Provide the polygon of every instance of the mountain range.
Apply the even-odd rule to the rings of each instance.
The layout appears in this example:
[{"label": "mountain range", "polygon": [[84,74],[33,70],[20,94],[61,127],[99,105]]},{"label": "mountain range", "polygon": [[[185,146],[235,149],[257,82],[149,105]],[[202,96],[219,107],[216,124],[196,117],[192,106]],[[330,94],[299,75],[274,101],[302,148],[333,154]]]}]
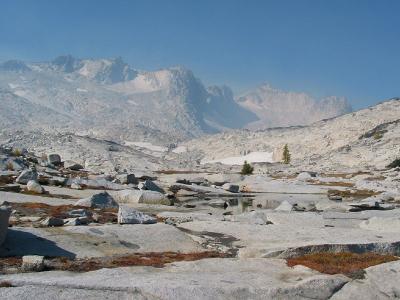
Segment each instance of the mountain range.
[{"label": "mountain range", "polygon": [[0,64],[0,125],[3,130],[12,129],[38,129],[46,131],[69,132],[119,141],[156,140],[160,143],[171,143],[231,129],[246,128],[256,129],[279,126],[302,125],[350,112],[351,108],[344,98],[330,97],[317,101],[307,94],[280,91],[265,85],[236,98],[228,86],[206,86],[188,69],[181,67],[174,67],[153,71],[138,70],[125,63],[121,58],[109,59],[79,59],[68,55],[58,57],[52,61],[31,63],[13,60]]}]

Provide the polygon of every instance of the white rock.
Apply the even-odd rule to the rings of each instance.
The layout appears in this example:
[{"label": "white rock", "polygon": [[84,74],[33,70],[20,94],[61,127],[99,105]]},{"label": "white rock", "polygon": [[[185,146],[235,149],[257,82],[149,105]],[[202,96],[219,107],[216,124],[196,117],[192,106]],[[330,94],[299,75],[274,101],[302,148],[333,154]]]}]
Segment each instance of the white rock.
[{"label": "white rock", "polygon": [[139,183],[138,187],[140,190],[144,190],[155,191],[160,193],[164,193],[164,190],[161,188],[156,184],[152,181],[150,180],[146,180],[143,182]]},{"label": "white rock", "polygon": [[70,187],[72,188],[70,189],[82,190],[82,186],[74,182],[75,183],[72,183]]},{"label": "white rock", "polygon": [[43,256],[33,255],[27,255],[22,257],[22,268],[21,266],[22,271],[27,272],[39,272],[43,270],[45,265],[44,264],[44,258]]},{"label": "white rock", "polygon": [[298,173],[297,180],[306,181],[312,178],[313,177],[309,174],[311,173],[305,172],[301,172],[299,175]]},{"label": "white rock", "polygon": [[171,200],[167,198],[164,194],[157,192],[153,191],[139,190],[123,190],[113,194],[117,202],[122,203],[137,203],[152,204],[171,205]]},{"label": "white rock", "polygon": [[157,219],[138,211],[133,208],[126,206],[120,206],[118,212],[118,223],[121,224],[153,224],[157,223]]},{"label": "white rock", "polygon": [[27,190],[34,193],[41,194],[45,192],[44,188],[36,181],[34,180],[29,180],[27,184]]}]

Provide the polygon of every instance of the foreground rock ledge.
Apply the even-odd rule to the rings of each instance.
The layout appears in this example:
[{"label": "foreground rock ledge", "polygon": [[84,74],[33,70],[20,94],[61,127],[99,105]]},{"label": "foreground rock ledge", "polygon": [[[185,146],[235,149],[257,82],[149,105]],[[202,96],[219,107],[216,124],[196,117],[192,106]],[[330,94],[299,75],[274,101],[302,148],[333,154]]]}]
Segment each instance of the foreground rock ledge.
[{"label": "foreground rock ledge", "polygon": [[[163,268],[141,267],[132,267],[112,269],[104,269],[92,272],[77,274],[65,272],[48,272],[10,275],[3,278],[19,288],[8,288],[0,289],[0,298],[8,299],[13,298],[24,299],[30,296],[30,288],[34,285],[34,293],[45,295],[49,298],[54,297],[58,298],[58,290],[63,288],[65,299],[74,299],[77,295],[76,289],[84,288],[85,294],[90,289],[92,297],[98,295],[101,299],[112,291],[116,291],[116,295],[138,299],[311,299],[327,299],[349,281],[347,277],[340,275],[324,275],[301,266],[293,268],[288,268],[283,260],[265,259],[248,259],[244,260],[232,259],[205,259],[200,261],[175,263]],[[72,294],[66,294],[65,290],[70,290]]]}]

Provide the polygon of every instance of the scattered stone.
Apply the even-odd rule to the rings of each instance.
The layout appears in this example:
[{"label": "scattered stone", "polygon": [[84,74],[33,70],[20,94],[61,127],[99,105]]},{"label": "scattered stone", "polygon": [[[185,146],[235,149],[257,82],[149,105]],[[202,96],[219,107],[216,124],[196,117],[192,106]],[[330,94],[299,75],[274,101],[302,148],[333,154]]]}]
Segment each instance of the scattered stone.
[{"label": "scattered stone", "polygon": [[69,179],[59,176],[53,176],[48,179],[48,184],[54,186],[65,186],[68,180]]},{"label": "scattered stone", "polygon": [[126,206],[120,206],[118,212],[118,223],[121,224],[152,224],[157,223],[157,219],[138,211],[133,208]]},{"label": "scattered stone", "polygon": [[55,166],[57,166],[61,164],[61,156],[58,154],[49,154],[47,159],[49,163]]},{"label": "scattered stone", "polygon": [[90,221],[91,220],[87,217],[78,217],[74,218],[68,218],[64,220],[64,225],[67,226],[72,226],[87,225]]},{"label": "scattered stone", "polygon": [[139,183],[138,187],[140,190],[144,190],[155,191],[160,193],[164,193],[164,190],[157,185],[152,181],[150,180],[146,180],[146,181]]},{"label": "scattered stone", "polygon": [[137,184],[138,182],[138,181],[134,174],[130,173],[132,174],[120,174],[116,175],[116,177],[117,183],[124,184]]},{"label": "scattered stone", "polygon": [[0,244],[1,246],[6,237],[8,229],[9,224],[9,220],[12,210],[10,207],[6,206],[0,206]]},{"label": "scattered stone", "polygon": [[22,257],[22,263],[21,270],[24,272],[38,272],[43,271],[45,266],[44,262],[44,258],[43,256],[33,255],[26,255]]},{"label": "scattered stone", "polygon": [[53,217],[48,217],[42,221],[41,224],[41,225],[49,227],[54,227],[63,226],[64,224],[64,220],[59,218]]},{"label": "scattered stone", "polygon": [[226,184],[222,185],[222,188],[227,191],[234,193],[238,193],[240,188],[239,189],[239,185],[232,184],[228,183],[224,183]]},{"label": "scattered stone", "polygon": [[106,192],[101,192],[103,193],[96,194],[90,197],[79,200],[73,205],[77,206],[81,206],[95,208],[99,208],[103,209],[108,208],[118,208],[118,203]]},{"label": "scattered stone", "polygon": [[70,189],[82,190],[82,186],[76,183],[72,183],[70,187],[72,188]]},{"label": "scattered stone", "polygon": [[72,210],[68,212],[68,215],[72,217],[89,217],[93,214],[85,209],[74,209],[76,210]]},{"label": "scattered stone", "polygon": [[338,195],[330,195],[328,196],[329,200],[340,202],[344,199],[340,196]]},{"label": "scattered stone", "polygon": [[296,211],[303,212],[307,212],[311,211],[313,212],[317,211],[315,203],[297,203],[293,204],[293,210]]},{"label": "scattered stone", "polygon": [[64,162],[64,168],[67,169],[75,171],[78,171],[84,169],[84,168],[85,167],[80,164],[70,160],[68,160]]},{"label": "scattered stone", "polygon": [[26,184],[31,180],[37,181],[38,179],[38,174],[36,170],[28,169],[21,172],[21,173],[16,180],[16,183],[22,184]]},{"label": "scattered stone", "polygon": [[45,192],[44,188],[36,181],[34,180],[29,180],[27,184],[27,190],[34,193],[41,194]]}]

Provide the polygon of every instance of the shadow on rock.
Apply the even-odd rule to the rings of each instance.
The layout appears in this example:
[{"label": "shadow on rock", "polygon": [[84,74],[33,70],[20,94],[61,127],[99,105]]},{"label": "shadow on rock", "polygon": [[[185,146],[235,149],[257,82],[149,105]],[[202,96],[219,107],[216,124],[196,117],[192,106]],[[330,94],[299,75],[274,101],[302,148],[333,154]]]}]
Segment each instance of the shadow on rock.
[{"label": "shadow on rock", "polygon": [[0,248],[0,257],[16,256],[33,255],[37,255],[49,257],[67,257],[73,259],[77,256],[75,254],[64,249],[59,247],[56,243],[52,241],[33,234],[28,232],[17,230],[9,229],[7,235],[6,239],[4,243]]}]

